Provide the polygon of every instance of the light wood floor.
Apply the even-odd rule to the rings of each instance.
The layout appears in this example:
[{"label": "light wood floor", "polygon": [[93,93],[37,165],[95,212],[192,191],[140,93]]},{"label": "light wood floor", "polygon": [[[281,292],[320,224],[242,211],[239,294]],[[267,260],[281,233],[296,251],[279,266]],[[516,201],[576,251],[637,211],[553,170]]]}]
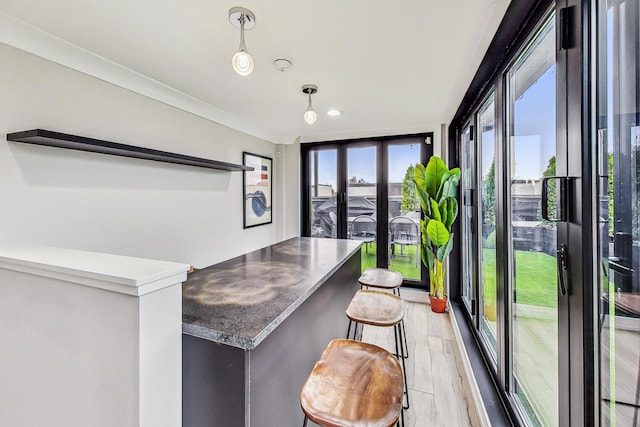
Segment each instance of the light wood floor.
[{"label": "light wood floor", "polygon": [[[433,314],[428,305],[408,301],[405,322],[410,357],[406,360],[407,366],[407,382],[409,387],[410,407],[405,413],[405,427],[445,426],[450,427],[465,426],[477,426],[475,415],[470,411],[467,397],[463,387],[462,372],[459,367],[452,328],[448,314]],[[393,328],[384,328],[364,326],[363,341],[373,343],[394,352]]]}]

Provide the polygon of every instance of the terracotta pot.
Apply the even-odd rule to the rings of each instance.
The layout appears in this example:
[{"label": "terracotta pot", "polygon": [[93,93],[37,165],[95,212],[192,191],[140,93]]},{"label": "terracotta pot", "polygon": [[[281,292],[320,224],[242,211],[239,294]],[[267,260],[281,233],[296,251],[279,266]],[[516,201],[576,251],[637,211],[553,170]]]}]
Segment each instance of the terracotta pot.
[{"label": "terracotta pot", "polygon": [[436,313],[444,313],[446,308],[447,300],[447,296],[443,299],[435,298],[430,295],[429,297],[430,299],[431,310]]}]

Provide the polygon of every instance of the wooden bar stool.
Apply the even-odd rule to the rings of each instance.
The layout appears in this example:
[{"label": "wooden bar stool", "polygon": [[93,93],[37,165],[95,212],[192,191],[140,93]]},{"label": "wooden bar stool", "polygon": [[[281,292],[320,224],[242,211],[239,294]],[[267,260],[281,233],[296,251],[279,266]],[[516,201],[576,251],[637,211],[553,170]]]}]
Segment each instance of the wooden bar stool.
[{"label": "wooden bar stool", "polygon": [[400,286],[402,285],[403,279],[402,275],[398,272],[382,268],[367,268],[361,275],[358,280],[358,281],[362,287],[370,287],[388,290],[392,290],[393,293],[400,296]]},{"label": "wooden bar stool", "polygon": [[[405,387],[406,403],[405,409],[409,409],[409,401],[404,349],[402,343],[402,330],[400,325],[406,313],[406,303],[399,297],[384,291],[372,290],[358,290],[352,299],[346,311],[349,322],[347,337],[349,340],[351,333],[351,326],[354,325],[353,332],[353,339],[362,340],[362,329],[365,324],[380,327],[394,327],[394,333],[395,351],[398,359],[402,361],[402,369]],[[357,333],[360,328],[360,334]]]},{"label": "wooden bar stool", "polygon": [[375,345],[344,339],[337,339],[331,341],[314,367],[302,388],[300,395],[301,406],[305,416],[303,426],[306,426],[309,419],[322,426],[331,427],[389,427],[399,422],[401,416],[403,425],[402,400],[404,386],[402,373],[398,360],[389,352]]},{"label": "wooden bar stool", "polygon": [[[398,272],[382,268],[367,268],[361,275],[358,280],[361,287],[373,288],[389,290],[400,297],[400,290],[403,280],[403,276]],[[403,319],[401,323],[402,332],[405,358],[409,358],[408,347],[406,337],[406,329]]]}]

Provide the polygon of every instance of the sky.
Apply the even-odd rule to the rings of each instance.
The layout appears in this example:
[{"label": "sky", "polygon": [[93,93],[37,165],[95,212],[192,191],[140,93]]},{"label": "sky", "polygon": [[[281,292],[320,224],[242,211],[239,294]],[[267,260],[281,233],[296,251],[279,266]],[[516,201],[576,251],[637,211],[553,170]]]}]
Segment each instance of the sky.
[{"label": "sky", "polygon": [[[348,149],[347,154],[348,171],[347,176],[349,178],[356,176],[357,179],[363,179],[369,183],[376,183],[376,147],[359,147]],[[420,154],[420,150],[418,146],[406,144],[407,145],[395,145],[389,146],[389,182],[402,182],[408,167],[419,162]],[[319,168],[318,173],[318,182],[321,184],[331,184],[334,190],[336,189],[336,167],[337,157],[335,148],[330,150],[319,150],[318,159]]]},{"label": "sky", "polygon": [[556,155],[556,69],[555,63],[532,85],[515,101],[513,117],[514,123],[514,138],[513,151],[515,163],[515,169],[511,174],[512,178],[525,179],[540,178],[547,166],[550,158]]},{"label": "sky", "polygon": [[[556,154],[556,68],[554,63],[514,102],[513,118],[514,122],[514,133],[512,150],[514,158],[514,168],[511,172],[512,179],[540,179],[548,164],[550,158]],[[375,147],[349,148],[347,157],[348,167],[348,178],[355,177],[373,184],[376,180],[376,162]],[[419,148],[407,145],[389,146],[389,182],[402,182],[408,166],[419,162]],[[319,151],[318,159],[319,167],[319,184],[330,184],[336,190],[336,149]],[[494,153],[484,153],[482,158],[483,172],[488,172]],[[483,140],[488,141],[494,138],[494,131],[483,132]]]}]

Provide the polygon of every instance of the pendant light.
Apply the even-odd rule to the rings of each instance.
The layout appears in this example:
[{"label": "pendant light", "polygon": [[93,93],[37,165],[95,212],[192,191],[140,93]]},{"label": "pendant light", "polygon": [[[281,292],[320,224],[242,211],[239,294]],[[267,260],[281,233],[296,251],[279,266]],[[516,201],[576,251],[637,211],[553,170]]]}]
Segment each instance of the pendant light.
[{"label": "pendant light", "polygon": [[304,120],[309,124],[313,124],[317,119],[317,113],[313,110],[311,98],[311,94],[317,93],[318,89],[316,85],[311,84],[307,84],[302,86],[302,92],[308,95],[308,105],[307,109],[304,114]]},{"label": "pendant light", "polygon": [[232,56],[232,65],[235,72],[242,76],[247,76],[254,70],[254,62],[252,57],[247,51],[244,38],[244,31],[252,29],[255,24],[255,15],[248,9],[241,7],[232,7],[229,12],[229,19],[232,25],[237,28],[240,28],[241,34],[239,50]]}]

